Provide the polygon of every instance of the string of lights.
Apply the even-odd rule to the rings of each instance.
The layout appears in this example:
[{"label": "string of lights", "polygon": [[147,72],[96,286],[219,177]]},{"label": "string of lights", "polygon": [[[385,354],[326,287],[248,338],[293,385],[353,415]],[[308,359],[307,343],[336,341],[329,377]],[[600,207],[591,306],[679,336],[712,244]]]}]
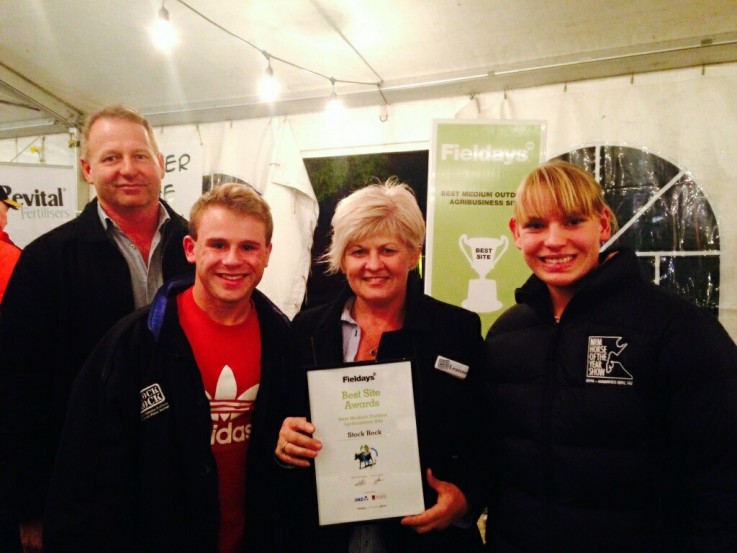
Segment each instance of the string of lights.
[{"label": "string of lights", "polygon": [[[349,84],[375,87],[383,103],[382,114],[389,104],[382,90],[383,81],[369,82],[336,78],[272,54],[213,20],[183,0],[175,0],[196,15],[223,32],[256,50],[264,56],[267,64],[264,75],[259,82],[259,90],[260,96],[265,102],[272,103],[277,100],[282,88],[274,74],[272,60],[302,71],[308,72],[316,76],[326,79],[330,84],[330,92],[326,106],[327,111],[333,113],[339,111],[342,105],[335,90],[336,83]],[[158,15],[158,19],[152,30],[152,39],[157,48],[166,51],[171,51],[178,42],[177,34],[170,20],[169,12],[166,8],[163,0]],[[341,33],[339,33],[342,39],[347,40]],[[364,63],[368,63],[359,55]],[[369,66],[372,72],[376,72]]]}]

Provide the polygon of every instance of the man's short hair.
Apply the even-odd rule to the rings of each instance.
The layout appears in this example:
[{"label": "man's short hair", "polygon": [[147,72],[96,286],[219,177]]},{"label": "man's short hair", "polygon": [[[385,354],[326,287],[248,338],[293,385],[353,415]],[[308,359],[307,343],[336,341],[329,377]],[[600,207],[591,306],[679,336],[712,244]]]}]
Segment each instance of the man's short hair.
[{"label": "man's short hair", "polygon": [[273,221],[269,205],[250,185],[238,183],[226,183],[215,187],[201,196],[191,208],[189,222],[189,235],[196,240],[198,228],[204,212],[211,207],[223,207],[243,215],[249,215],[255,217],[263,222],[265,226],[267,245],[271,243],[273,231]]},{"label": "man's short hair", "polygon": [[103,108],[92,114],[87,117],[82,130],[81,151],[81,158],[86,159],[88,154],[87,150],[90,132],[92,126],[98,119],[116,119],[128,121],[142,125],[145,129],[156,155],[160,155],[160,151],[155,136],[153,128],[147,119],[139,112],[134,108],[122,105],[111,105]]}]

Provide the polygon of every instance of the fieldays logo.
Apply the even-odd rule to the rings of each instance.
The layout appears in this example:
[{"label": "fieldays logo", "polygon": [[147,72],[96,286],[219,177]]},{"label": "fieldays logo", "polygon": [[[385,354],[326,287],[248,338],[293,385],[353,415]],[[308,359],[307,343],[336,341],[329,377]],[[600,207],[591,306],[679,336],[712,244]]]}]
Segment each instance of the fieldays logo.
[{"label": "fieldays logo", "polygon": [[462,147],[458,144],[441,144],[441,161],[447,161],[474,162],[481,162],[500,163],[507,165],[517,162],[524,162],[528,161],[531,151],[535,149],[534,143],[528,141],[523,148],[497,148],[490,144],[480,145],[475,143],[469,147]]},{"label": "fieldays logo", "polygon": [[23,219],[68,219],[72,217],[72,211],[66,208],[65,201],[65,188],[58,187],[52,192],[44,190],[34,189],[33,192],[14,192],[12,186],[2,185],[3,189],[10,198],[22,204],[20,212]]},{"label": "fieldays logo", "polygon": [[342,380],[344,383],[355,382],[364,382],[368,383],[376,379],[376,372],[371,375],[363,375],[347,376],[343,376]]}]

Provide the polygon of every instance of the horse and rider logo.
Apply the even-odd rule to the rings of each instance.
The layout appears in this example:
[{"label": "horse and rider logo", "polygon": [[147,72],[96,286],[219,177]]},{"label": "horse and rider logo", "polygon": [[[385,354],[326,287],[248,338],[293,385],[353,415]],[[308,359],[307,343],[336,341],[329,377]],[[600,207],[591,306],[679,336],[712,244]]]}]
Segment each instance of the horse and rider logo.
[{"label": "horse and rider logo", "polygon": [[354,455],[354,459],[359,462],[359,469],[361,469],[374,466],[376,464],[378,457],[378,451],[374,448],[370,448],[366,443],[360,447],[360,451]]},{"label": "horse and rider logo", "polygon": [[621,336],[589,336],[588,343],[586,377],[586,382],[596,384],[607,384],[632,385],[634,381],[633,375],[625,368],[623,351],[629,346]]}]

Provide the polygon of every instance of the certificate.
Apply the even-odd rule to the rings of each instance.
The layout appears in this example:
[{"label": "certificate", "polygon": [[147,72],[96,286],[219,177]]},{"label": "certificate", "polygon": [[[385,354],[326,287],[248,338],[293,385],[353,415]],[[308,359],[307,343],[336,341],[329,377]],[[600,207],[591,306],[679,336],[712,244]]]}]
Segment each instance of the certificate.
[{"label": "certificate", "polygon": [[307,375],[311,420],[315,427],[314,437],[322,442],[323,447],[315,460],[319,525],[365,521],[417,514],[425,511],[413,388],[412,367],[410,360],[387,363],[356,364],[337,368],[308,370]]}]

